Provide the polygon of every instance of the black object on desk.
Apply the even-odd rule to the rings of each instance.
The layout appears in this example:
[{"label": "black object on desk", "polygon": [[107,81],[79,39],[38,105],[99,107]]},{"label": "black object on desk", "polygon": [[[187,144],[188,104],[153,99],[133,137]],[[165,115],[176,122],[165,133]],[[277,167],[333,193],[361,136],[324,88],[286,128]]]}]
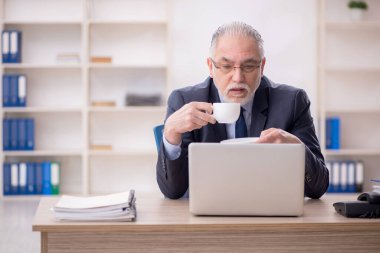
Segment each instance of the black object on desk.
[{"label": "black object on desk", "polygon": [[366,192],[359,195],[357,201],[353,201],[337,202],[333,204],[334,208],[335,208],[336,212],[346,217],[353,218],[380,218],[380,193],[374,192]]}]

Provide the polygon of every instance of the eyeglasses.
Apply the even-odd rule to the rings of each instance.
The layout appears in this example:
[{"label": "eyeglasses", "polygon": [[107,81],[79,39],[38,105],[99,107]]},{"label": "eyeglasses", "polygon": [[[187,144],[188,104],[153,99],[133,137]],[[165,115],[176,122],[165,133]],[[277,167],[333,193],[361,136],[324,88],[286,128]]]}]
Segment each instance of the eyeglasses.
[{"label": "eyeglasses", "polygon": [[235,66],[228,64],[223,64],[219,65],[211,58],[210,58],[212,62],[215,67],[216,68],[220,70],[224,73],[226,74],[237,68],[240,68],[242,72],[246,73],[250,73],[259,68],[260,68],[261,64],[258,65],[254,64],[248,64],[239,66]]}]

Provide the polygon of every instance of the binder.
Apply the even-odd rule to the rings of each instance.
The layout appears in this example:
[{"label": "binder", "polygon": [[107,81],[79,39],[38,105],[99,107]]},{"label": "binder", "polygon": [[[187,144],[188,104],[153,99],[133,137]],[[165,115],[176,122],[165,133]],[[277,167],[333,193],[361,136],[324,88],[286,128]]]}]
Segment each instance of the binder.
[{"label": "binder", "polygon": [[347,180],[348,192],[352,193],[355,192],[355,162],[351,161],[348,161],[348,166],[347,164],[348,172],[348,178]]},{"label": "binder", "polygon": [[60,164],[56,162],[52,162],[51,165],[51,180],[52,194],[58,195],[60,191]]},{"label": "binder", "polygon": [[347,186],[348,186],[347,182],[348,176],[348,170],[347,163],[344,161],[342,161],[340,165],[340,192],[344,192],[343,193],[347,192],[348,188]]},{"label": "binder", "polygon": [[333,117],[331,118],[327,118],[326,121],[326,148],[329,149],[340,149],[340,119],[337,117]]},{"label": "binder", "polygon": [[27,120],[21,118],[16,120],[18,120],[17,128],[18,126],[18,150],[27,150]]},{"label": "binder", "polygon": [[3,150],[7,151],[10,150],[11,150],[11,121],[8,119],[3,119]]},{"label": "binder", "polygon": [[357,161],[356,164],[355,182],[356,187],[356,192],[361,192],[363,191],[364,173],[364,165],[362,161]]},{"label": "binder", "polygon": [[45,161],[41,163],[42,169],[42,194],[45,195],[50,195],[52,194],[51,179],[51,164],[49,161]]},{"label": "binder", "polygon": [[2,48],[2,62],[5,63],[9,63],[10,61],[10,40],[9,31],[6,31],[6,30],[2,32],[2,44],[1,42]]},{"label": "binder", "polygon": [[43,174],[42,167],[41,163],[36,163],[34,164],[35,172],[35,194],[42,194],[43,190]]},{"label": "binder", "polygon": [[11,98],[10,94],[11,90],[11,79],[10,75],[4,74],[2,78],[2,82],[3,102],[3,107],[7,107],[11,106]]},{"label": "binder", "polygon": [[10,88],[10,106],[14,107],[17,106],[18,106],[18,76],[16,75],[9,75],[10,83],[11,83]]},{"label": "binder", "polygon": [[25,75],[19,75],[17,76],[18,82],[18,87],[17,106],[21,107],[25,107],[26,105],[26,95],[27,89],[26,84],[27,86],[26,77]]},{"label": "binder", "polygon": [[340,166],[339,162],[336,162],[336,161],[332,163],[332,192],[339,192],[340,188]]},{"label": "binder", "polygon": [[18,150],[18,119],[9,119],[10,121],[10,150]]},{"label": "binder", "polygon": [[9,59],[10,59],[9,63],[21,63],[21,32],[19,31],[17,31],[13,30],[15,31],[10,31],[10,48],[9,46],[10,52]]},{"label": "binder", "polygon": [[26,150],[34,150],[35,146],[35,126],[34,119],[30,118],[27,118],[26,121]]},{"label": "binder", "polygon": [[18,165],[17,163],[13,163],[9,166],[11,166],[11,194],[13,195],[17,195],[18,193],[19,174]]},{"label": "binder", "polygon": [[27,190],[27,164],[23,162],[21,163],[19,163],[19,194],[23,194],[22,195],[26,194]]},{"label": "binder", "polygon": [[3,193],[4,195],[8,195],[12,194],[11,181],[11,165],[8,163],[4,163],[3,166]]},{"label": "binder", "polygon": [[27,185],[26,194],[35,194],[35,186],[36,182],[35,177],[35,168],[34,163],[27,162]]}]

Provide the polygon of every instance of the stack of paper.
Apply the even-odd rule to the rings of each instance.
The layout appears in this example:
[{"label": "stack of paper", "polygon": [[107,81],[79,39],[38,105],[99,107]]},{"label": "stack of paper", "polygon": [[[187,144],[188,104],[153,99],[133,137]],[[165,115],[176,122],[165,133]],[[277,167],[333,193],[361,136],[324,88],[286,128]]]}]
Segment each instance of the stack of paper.
[{"label": "stack of paper", "polygon": [[63,195],[58,202],[52,209],[56,219],[60,220],[83,221],[133,221],[136,216],[134,189],[130,191],[102,196],[84,197],[80,197]]}]

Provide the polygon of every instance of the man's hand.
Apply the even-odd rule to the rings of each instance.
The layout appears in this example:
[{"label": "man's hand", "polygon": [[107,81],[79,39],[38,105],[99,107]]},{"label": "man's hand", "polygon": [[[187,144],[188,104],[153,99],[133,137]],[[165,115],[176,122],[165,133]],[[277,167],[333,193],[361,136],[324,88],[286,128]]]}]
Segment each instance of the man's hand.
[{"label": "man's hand", "polygon": [[299,138],[294,135],[287,132],[281,129],[275,128],[271,128],[261,132],[259,139],[258,138],[257,143],[302,143],[302,142]]},{"label": "man's hand", "polygon": [[212,115],[212,104],[203,102],[192,102],[187,104],[172,114],[166,121],[164,129],[164,135],[169,143],[177,145],[181,143],[181,135],[186,132],[201,128],[210,123],[215,125],[216,121]]}]

